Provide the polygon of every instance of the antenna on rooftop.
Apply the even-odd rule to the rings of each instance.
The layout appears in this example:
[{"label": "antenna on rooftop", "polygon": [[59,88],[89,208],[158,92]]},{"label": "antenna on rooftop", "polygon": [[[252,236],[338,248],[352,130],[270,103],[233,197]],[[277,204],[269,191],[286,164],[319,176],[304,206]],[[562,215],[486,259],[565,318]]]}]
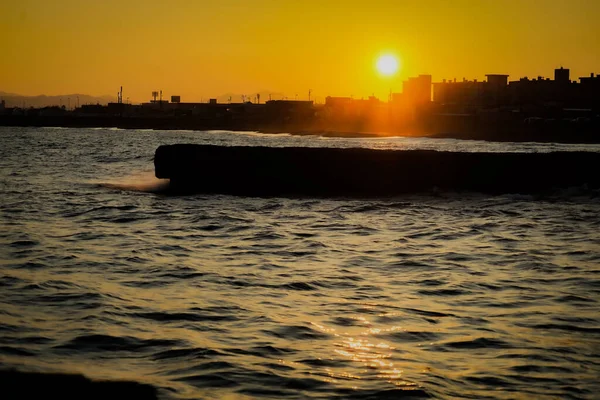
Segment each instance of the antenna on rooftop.
[{"label": "antenna on rooftop", "polygon": [[311,98],[312,89],[309,89],[308,92],[308,99],[310,102]]}]

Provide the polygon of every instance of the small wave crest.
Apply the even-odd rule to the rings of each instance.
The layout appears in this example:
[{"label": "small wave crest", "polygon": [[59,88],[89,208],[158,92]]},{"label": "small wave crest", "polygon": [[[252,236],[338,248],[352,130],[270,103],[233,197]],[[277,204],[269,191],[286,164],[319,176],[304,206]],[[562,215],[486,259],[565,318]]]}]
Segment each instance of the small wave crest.
[{"label": "small wave crest", "polygon": [[128,191],[134,191],[154,193],[162,192],[168,189],[169,185],[169,179],[159,179],[155,177],[153,172],[144,172],[142,173],[136,173],[121,177],[108,180],[95,180],[90,183],[107,188]]}]

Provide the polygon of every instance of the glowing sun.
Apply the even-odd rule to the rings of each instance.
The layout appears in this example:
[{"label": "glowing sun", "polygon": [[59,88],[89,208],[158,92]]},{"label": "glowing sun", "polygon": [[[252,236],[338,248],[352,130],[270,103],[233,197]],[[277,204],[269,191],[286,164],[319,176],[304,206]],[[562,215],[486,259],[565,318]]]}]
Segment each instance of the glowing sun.
[{"label": "glowing sun", "polygon": [[379,73],[384,76],[392,76],[398,71],[399,67],[399,62],[396,56],[390,55],[383,55],[378,58],[376,63],[376,67]]}]

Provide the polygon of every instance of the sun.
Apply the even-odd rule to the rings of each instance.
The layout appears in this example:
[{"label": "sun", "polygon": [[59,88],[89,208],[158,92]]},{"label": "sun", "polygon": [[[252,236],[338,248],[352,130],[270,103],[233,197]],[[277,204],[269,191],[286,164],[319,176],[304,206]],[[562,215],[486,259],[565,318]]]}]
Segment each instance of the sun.
[{"label": "sun", "polygon": [[385,54],[387,55],[382,55],[378,58],[376,63],[376,67],[379,73],[384,76],[392,76],[398,71],[399,67],[399,63],[398,58],[389,54]]}]

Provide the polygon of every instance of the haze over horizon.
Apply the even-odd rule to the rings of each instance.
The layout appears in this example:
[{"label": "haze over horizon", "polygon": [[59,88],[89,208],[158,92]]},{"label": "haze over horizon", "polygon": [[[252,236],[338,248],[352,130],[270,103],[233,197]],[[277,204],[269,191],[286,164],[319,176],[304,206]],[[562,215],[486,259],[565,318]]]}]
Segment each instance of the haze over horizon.
[{"label": "haze over horizon", "polygon": [[[402,79],[420,74],[432,74],[434,81],[457,78],[482,79],[486,73],[509,73],[512,81],[524,76],[552,76],[553,69],[562,66],[571,69],[571,80],[599,71],[600,54],[598,50],[600,2],[591,0],[563,1],[507,0],[502,2],[461,0],[451,3],[441,0],[410,1],[376,0],[368,2],[355,0],[322,2],[311,0],[302,2],[266,0],[218,2],[173,1],[168,3],[155,0],[120,2],[113,0],[98,2],[26,0],[0,4],[0,44],[8,61],[0,64],[0,90],[26,95],[81,93],[97,96],[116,93],[122,84],[126,96],[134,102],[148,101],[152,90],[163,90],[164,96],[180,95],[183,101],[197,101],[230,93],[253,95],[260,91],[279,92],[290,98],[306,99],[311,88],[313,99],[322,100],[328,95],[366,97],[372,94],[384,99],[391,88],[395,92],[402,91]],[[389,77],[380,76],[374,67],[377,57],[385,53],[392,53],[401,61],[398,73]]]}]

